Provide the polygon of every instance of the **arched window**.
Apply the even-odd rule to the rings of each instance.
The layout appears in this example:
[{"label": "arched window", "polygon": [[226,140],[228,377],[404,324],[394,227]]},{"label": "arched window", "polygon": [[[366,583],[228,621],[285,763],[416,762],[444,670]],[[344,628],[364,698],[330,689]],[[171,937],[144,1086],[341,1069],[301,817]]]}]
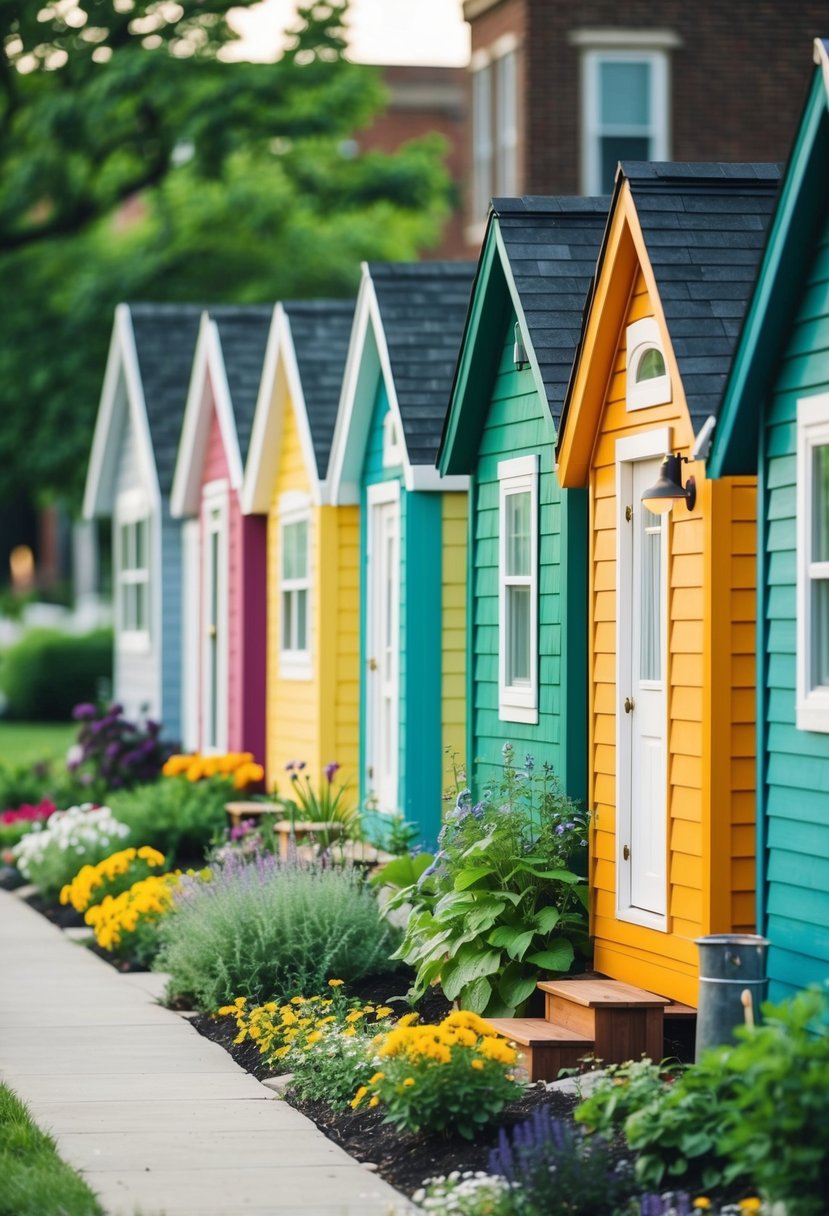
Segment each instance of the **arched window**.
[{"label": "arched window", "polygon": [[672,398],[671,382],[667,369],[658,326],[654,318],[645,318],[627,327],[627,381],[626,404],[628,411],[670,402]]}]

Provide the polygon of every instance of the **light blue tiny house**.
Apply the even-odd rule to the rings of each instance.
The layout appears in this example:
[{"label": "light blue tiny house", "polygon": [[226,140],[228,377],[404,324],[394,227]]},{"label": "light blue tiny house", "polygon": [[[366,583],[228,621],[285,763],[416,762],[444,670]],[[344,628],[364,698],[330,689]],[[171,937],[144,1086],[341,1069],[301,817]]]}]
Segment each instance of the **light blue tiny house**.
[{"label": "light blue tiny house", "polygon": [[172,304],[120,304],[117,308],[87,475],[83,511],[85,519],[111,518],[113,535],[114,673],[113,694],[131,720],[148,716],[161,721],[166,739],[180,740],[182,727],[182,525],[170,515],[170,492],[201,313],[200,307]]},{"label": "light blue tiny house", "polygon": [[707,476],[758,473],[757,792],[758,930],[769,938],[770,995],[774,1000],[829,976],[829,42],[816,41],[814,79],[787,170],[708,459]]},{"label": "light blue tiny house", "polygon": [[390,816],[400,813],[418,828],[423,844],[434,844],[440,827],[446,750],[463,751],[465,693],[466,476],[440,478],[435,462],[474,270],[466,263],[422,263],[364,265],[329,465],[330,500],[337,506],[359,505],[360,637],[359,796],[374,835],[381,840]]},{"label": "light blue tiny house", "polygon": [[580,333],[582,314],[607,217],[608,199],[529,198],[492,201],[439,455],[441,473],[470,478],[467,694],[468,707],[466,750],[478,788],[500,771],[504,741],[512,742],[519,765],[530,752],[537,766],[551,764],[563,789],[577,801],[587,798],[587,492],[560,488],[555,470],[557,428]]}]

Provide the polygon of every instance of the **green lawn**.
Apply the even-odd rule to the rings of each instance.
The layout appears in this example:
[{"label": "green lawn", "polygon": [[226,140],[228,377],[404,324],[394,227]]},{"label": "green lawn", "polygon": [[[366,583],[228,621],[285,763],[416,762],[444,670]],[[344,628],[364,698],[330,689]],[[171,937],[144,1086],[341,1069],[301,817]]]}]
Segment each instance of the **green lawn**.
[{"label": "green lawn", "polygon": [[4,1085],[0,1085],[0,1216],[46,1216],[59,1213],[63,1216],[103,1216],[103,1210],[92,1192],[83,1180],[58,1157],[53,1140],[34,1124],[24,1104]]},{"label": "green lawn", "polygon": [[73,723],[40,723],[6,722],[0,720],[0,763],[13,766],[30,764],[42,760],[63,760],[68,749],[75,740],[78,727]]}]

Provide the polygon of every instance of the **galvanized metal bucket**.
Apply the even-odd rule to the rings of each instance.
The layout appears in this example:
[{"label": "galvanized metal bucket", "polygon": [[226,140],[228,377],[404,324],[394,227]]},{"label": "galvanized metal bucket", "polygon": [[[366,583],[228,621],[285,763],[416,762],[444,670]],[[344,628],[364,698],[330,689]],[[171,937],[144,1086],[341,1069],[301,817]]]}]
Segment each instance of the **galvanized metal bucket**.
[{"label": "galvanized metal bucket", "polygon": [[756,1025],[760,1020],[760,1005],[765,1000],[767,988],[766,964],[769,941],[762,936],[747,934],[718,934],[695,939],[700,952],[700,972],[695,1054],[697,1061],[705,1048],[733,1041],[735,1028],[749,1021]]}]

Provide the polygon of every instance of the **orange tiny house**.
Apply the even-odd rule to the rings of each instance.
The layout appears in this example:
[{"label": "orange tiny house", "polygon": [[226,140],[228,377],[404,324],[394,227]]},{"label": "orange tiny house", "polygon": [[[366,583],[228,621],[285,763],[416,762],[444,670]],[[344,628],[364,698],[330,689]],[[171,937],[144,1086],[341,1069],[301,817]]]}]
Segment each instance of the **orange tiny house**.
[{"label": "orange tiny house", "polygon": [[[751,931],[754,926],[755,511],[756,479],[741,476],[713,483],[705,478],[704,458],[772,210],[777,180],[776,167],[748,165],[631,164],[621,165],[562,420],[557,454],[562,487],[589,487],[589,801],[593,814],[591,833],[591,915],[596,971],[691,1006],[697,1003],[697,936],[716,932]],[[695,482],[695,493],[662,514],[645,506],[665,453],[679,454],[680,485]]]}]

